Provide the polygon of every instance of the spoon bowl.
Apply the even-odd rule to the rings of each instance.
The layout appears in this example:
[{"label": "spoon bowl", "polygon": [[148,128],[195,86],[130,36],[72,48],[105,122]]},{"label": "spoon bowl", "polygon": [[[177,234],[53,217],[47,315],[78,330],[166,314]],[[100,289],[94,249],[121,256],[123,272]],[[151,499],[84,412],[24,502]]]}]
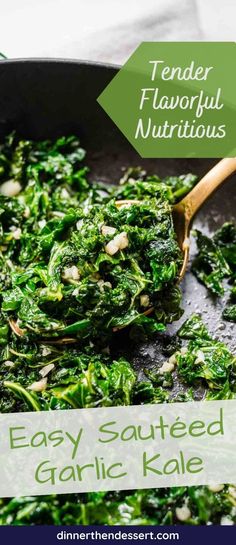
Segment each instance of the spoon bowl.
[{"label": "spoon bowl", "polygon": [[[190,230],[192,221],[196,213],[205,202],[229,176],[236,171],[236,158],[224,158],[213,167],[180,202],[174,205],[172,211],[172,215],[174,227],[178,244],[181,251],[183,260],[181,269],[179,273],[179,281],[181,281],[185,274],[187,267],[189,257],[190,243]],[[133,204],[140,204],[141,201],[137,200],[121,200],[116,202],[116,206],[120,208],[129,206]]]},{"label": "spoon bowl", "polygon": [[[197,212],[204,203],[217,189],[231,175],[236,171],[236,158],[224,158],[213,167],[180,202],[174,205],[172,211],[172,215],[174,227],[178,244],[182,254],[182,265],[178,277],[178,283],[183,279],[188,265],[190,245],[190,231],[192,220]],[[133,204],[140,204],[141,201],[137,200],[121,200],[116,202],[117,208],[127,207]],[[142,314],[147,315],[152,313],[154,308],[150,307]],[[121,329],[122,328],[115,328],[114,331]]]}]

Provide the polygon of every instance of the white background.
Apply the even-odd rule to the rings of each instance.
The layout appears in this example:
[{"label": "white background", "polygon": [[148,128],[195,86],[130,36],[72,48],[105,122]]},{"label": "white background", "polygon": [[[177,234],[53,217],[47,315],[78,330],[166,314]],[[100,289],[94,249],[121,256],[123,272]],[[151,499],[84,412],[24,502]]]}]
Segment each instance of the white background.
[{"label": "white background", "polygon": [[0,0],[0,50],[9,58],[18,57],[49,56],[79,58],[121,63],[125,61],[131,52],[141,40],[235,40],[236,12],[236,0],[76,0]]}]

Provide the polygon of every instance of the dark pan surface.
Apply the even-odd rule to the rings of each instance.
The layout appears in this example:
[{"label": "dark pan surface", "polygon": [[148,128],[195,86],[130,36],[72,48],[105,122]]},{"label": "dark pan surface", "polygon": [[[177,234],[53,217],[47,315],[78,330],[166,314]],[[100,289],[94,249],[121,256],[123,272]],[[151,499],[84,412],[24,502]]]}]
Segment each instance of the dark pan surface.
[{"label": "dark pan surface", "polygon": [[[0,137],[15,128],[24,136],[38,139],[73,133],[79,134],[83,145],[87,150],[87,162],[91,169],[91,178],[111,182],[118,181],[123,167],[142,165],[149,173],[157,173],[160,177],[175,174],[193,172],[201,176],[215,163],[216,159],[172,159],[142,160],[111,121],[95,100],[116,73],[117,68],[104,65],[85,63],[77,61],[34,60],[0,61]],[[211,333],[219,338],[235,351],[235,324],[221,320],[222,307],[220,303],[209,296],[205,288],[199,284],[192,274],[188,273],[182,283],[184,315],[180,322],[169,327],[168,332],[174,333],[183,321],[193,312],[200,312]],[[206,233],[211,233],[225,221],[235,219],[236,201],[235,176],[216,192],[203,207],[194,221],[194,227],[198,227]],[[132,360],[137,371],[142,375],[145,367],[153,367],[164,357],[161,353],[162,338],[154,341],[150,341],[139,346],[131,344],[127,339],[127,334],[123,332],[118,334],[114,346],[114,352],[121,352]],[[191,259],[196,249],[193,240],[191,246]]]}]

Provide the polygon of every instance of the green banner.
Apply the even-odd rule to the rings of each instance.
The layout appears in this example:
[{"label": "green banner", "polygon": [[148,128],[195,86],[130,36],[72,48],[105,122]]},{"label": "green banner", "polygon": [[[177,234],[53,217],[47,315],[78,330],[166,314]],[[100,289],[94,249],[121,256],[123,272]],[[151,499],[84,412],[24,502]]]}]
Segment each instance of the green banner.
[{"label": "green banner", "polygon": [[99,97],[98,102],[142,157],[148,158],[167,157],[231,157],[236,155],[236,44],[224,42],[144,42],[136,50]]}]

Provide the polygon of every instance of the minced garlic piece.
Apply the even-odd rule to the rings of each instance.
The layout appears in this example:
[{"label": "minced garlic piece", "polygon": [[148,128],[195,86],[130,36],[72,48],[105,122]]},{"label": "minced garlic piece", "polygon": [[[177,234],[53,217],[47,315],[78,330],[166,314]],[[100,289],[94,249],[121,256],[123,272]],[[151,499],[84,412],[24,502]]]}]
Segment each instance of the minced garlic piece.
[{"label": "minced garlic piece", "polygon": [[204,353],[200,350],[198,350],[197,353],[197,357],[194,362],[196,364],[201,364],[205,362],[205,357]]},{"label": "minced garlic piece", "polygon": [[17,195],[18,195],[22,188],[19,182],[17,182],[19,181],[9,180],[5,182],[0,186],[0,193],[5,196],[9,197],[13,197]]},{"label": "minced garlic piece", "polygon": [[108,287],[110,289],[112,288],[112,284],[108,281],[105,282],[104,280],[100,279],[99,281],[98,279],[97,285],[98,285],[101,292],[104,292],[104,287]]},{"label": "minced garlic piece", "polygon": [[183,507],[176,508],[176,516],[179,521],[183,522],[188,520],[191,516],[191,512],[189,508],[185,505],[181,506]]},{"label": "minced garlic piece", "polygon": [[45,390],[47,385],[47,377],[45,377],[40,380],[33,383],[29,386],[28,385],[28,389],[33,391],[36,392],[40,392]]},{"label": "minced garlic piece", "polygon": [[148,295],[144,294],[140,296],[140,304],[141,306],[146,308],[147,307],[150,305],[150,299]]},{"label": "minced garlic piece", "polygon": [[73,265],[70,267],[68,267],[63,270],[62,277],[65,280],[79,280],[80,276],[79,271],[77,267],[78,266]]},{"label": "minced garlic piece", "polygon": [[174,370],[175,366],[174,364],[168,361],[167,361],[163,363],[162,367],[159,368],[159,372],[162,374],[166,373],[167,372],[172,372]]},{"label": "minced garlic piece", "polygon": [[116,228],[110,226],[104,225],[103,225],[101,229],[101,231],[102,235],[106,236],[107,235],[111,235],[115,234],[116,230]]},{"label": "minced garlic piece", "polygon": [[224,486],[223,484],[211,484],[213,485],[209,485],[208,488],[211,492],[215,492],[215,493],[219,492],[223,490]]},{"label": "minced garlic piece", "polygon": [[222,525],[231,526],[229,525],[234,525],[234,522],[230,518],[226,516],[222,516],[220,523]]},{"label": "minced garlic piece", "polygon": [[30,216],[30,210],[29,206],[26,206],[23,214],[24,218],[28,219]]},{"label": "minced garlic piece", "polygon": [[70,195],[66,188],[62,188],[61,195],[61,196],[63,199],[67,199],[71,196]]},{"label": "minced garlic piece", "polygon": [[122,232],[122,233],[116,235],[105,247],[105,249],[106,253],[112,256],[120,250],[124,249],[129,246],[127,245],[129,244],[128,237],[126,232]]},{"label": "minced garlic piece", "polygon": [[51,349],[47,346],[43,346],[42,351],[42,355],[43,357],[47,356],[51,354]]},{"label": "minced garlic piece", "polygon": [[15,228],[17,229],[12,230],[12,235],[15,240],[19,240],[21,236],[22,232],[20,228]]},{"label": "minced garlic piece", "polygon": [[41,219],[43,220],[38,221],[38,225],[40,229],[43,229],[44,228],[46,224],[46,220],[45,219]]},{"label": "minced garlic piece", "polygon": [[113,241],[115,240],[111,240],[105,247],[105,251],[108,255],[112,256],[116,254],[119,250],[119,249],[118,245]]},{"label": "minced garlic piece", "polygon": [[43,367],[39,372],[39,373],[43,378],[46,377],[49,373],[50,372],[51,372],[53,368],[54,370],[55,365],[53,363],[49,364]]},{"label": "minced garlic piece", "polygon": [[123,232],[118,235],[116,235],[115,239],[118,243],[119,247],[120,250],[124,249],[129,246],[127,245],[129,244],[128,237],[126,232]]},{"label": "minced garlic piece", "polygon": [[171,357],[170,355],[169,362],[170,363],[174,365],[176,365],[177,362],[175,354],[174,353]]},{"label": "minced garlic piece", "polygon": [[6,360],[5,362],[4,360],[4,364],[6,367],[10,367],[10,368],[14,366],[14,362],[13,362],[10,360]]}]

